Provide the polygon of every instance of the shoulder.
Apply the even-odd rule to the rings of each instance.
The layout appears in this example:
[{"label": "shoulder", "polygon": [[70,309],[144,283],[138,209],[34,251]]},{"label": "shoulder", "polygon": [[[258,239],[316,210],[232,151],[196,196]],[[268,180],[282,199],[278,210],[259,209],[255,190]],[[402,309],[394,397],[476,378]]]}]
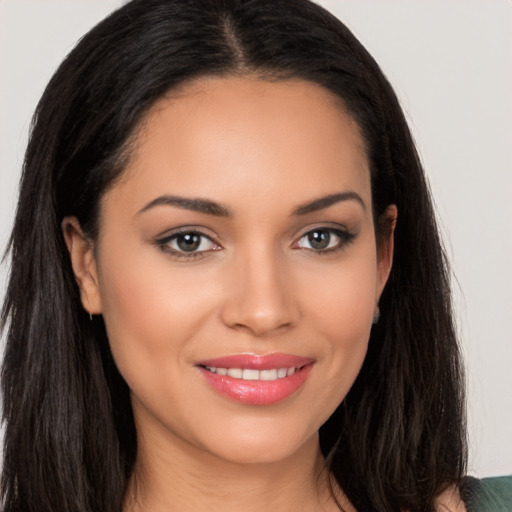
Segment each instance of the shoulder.
[{"label": "shoulder", "polygon": [[512,475],[508,476],[479,479],[467,476],[462,482],[460,488],[460,495],[466,506],[467,512],[512,512]]},{"label": "shoulder", "polygon": [[467,508],[466,508],[461,496],[459,489],[455,486],[451,486],[442,493],[436,500],[436,510],[439,512],[467,512]]},{"label": "shoulder", "polygon": [[438,512],[512,512],[512,474],[511,476],[495,477],[480,479],[468,476],[462,480],[460,487],[452,486],[441,494],[438,498],[436,503]]}]

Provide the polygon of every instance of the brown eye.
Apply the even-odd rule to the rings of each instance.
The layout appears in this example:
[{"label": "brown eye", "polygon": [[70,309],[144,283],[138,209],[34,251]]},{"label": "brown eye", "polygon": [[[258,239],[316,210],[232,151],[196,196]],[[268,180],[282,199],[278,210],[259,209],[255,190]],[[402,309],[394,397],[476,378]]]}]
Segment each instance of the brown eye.
[{"label": "brown eye", "polygon": [[186,252],[196,251],[200,247],[201,241],[201,235],[194,233],[187,233],[181,234],[176,236],[176,244],[179,249]]},{"label": "brown eye", "polygon": [[158,246],[164,251],[184,256],[189,255],[196,255],[207,252],[219,250],[221,248],[211,240],[207,235],[194,231],[182,231],[165,237],[157,241]]},{"label": "brown eye", "polygon": [[309,244],[312,249],[319,250],[323,250],[328,248],[331,240],[331,233],[327,231],[323,230],[316,230],[308,233],[307,237]]},{"label": "brown eye", "polygon": [[345,247],[348,244],[355,238],[354,234],[340,229],[328,228],[326,227],[313,229],[304,234],[294,245],[294,248],[305,249],[319,253],[328,252]]}]

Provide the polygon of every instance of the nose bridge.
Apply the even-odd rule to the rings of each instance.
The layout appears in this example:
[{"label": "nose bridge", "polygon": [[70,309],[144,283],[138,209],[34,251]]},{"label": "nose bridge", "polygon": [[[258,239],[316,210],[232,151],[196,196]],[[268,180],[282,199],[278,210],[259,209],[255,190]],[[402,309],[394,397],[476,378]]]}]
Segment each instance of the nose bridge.
[{"label": "nose bridge", "polygon": [[225,323],[232,327],[249,330],[255,335],[262,336],[281,328],[292,325],[297,319],[299,314],[298,306],[293,291],[293,282],[288,277],[288,270],[282,255],[269,243],[266,247],[253,248],[237,255],[231,269],[230,287],[223,308],[223,319]]}]

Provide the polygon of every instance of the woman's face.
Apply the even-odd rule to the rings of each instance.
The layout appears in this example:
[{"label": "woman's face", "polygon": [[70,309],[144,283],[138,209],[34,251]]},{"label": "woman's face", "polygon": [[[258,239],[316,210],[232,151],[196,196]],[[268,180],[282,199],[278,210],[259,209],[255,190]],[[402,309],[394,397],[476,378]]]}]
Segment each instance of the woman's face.
[{"label": "woman's face", "polygon": [[[122,179],[102,198],[99,236],[94,251],[79,243],[79,231],[71,220],[64,227],[86,310],[103,315],[114,359],[129,387],[139,437],[149,444],[176,446],[237,462],[268,462],[288,457],[309,443],[316,443],[317,431],[347,394],[364,360],[374,312],[391,265],[392,237],[378,250],[375,239],[368,163],[358,128],[333,95],[318,86],[299,80],[274,82],[237,78],[214,78],[198,81],[161,100],[151,111],[137,134],[135,152]],[[392,206],[386,213],[391,222],[396,213]]]}]

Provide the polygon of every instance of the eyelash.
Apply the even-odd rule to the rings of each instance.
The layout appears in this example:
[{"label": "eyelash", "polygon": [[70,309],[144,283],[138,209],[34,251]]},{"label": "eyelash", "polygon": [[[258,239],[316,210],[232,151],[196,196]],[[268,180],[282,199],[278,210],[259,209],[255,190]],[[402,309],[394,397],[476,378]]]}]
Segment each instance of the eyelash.
[{"label": "eyelash", "polygon": [[[302,247],[304,249],[312,252],[316,255],[324,255],[331,254],[338,251],[343,250],[354,241],[356,234],[342,229],[326,226],[317,226],[310,229],[301,236],[298,241],[293,244],[295,247],[303,239],[314,233],[323,232],[327,233],[331,236],[334,235],[340,239],[335,246],[317,250],[312,248],[308,248]],[[301,248],[301,246],[297,247]]]},{"label": "eyelash", "polygon": [[[162,251],[167,253],[178,259],[185,259],[191,261],[203,257],[205,253],[220,250],[220,246],[213,241],[211,237],[197,229],[191,228],[182,228],[182,229],[175,231],[171,234],[156,240],[156,244]],[[187,235],[196,235],[204,239],[199,243],[202,244],[205,239],[217,247],[214,249],[199,251],[184,251],[171,248],[169,244],[178,239],[178,237]]]},{"label": "eyelash", "polygon": [[[185,259],[191,261],[204,257],[206,253],[218,251],[222,248],[208,235],[196,229],[190,228],[184,228],[162,238],[156,240],[156,244],[162,251],[167,253],[178,259]],[[356,234],[345,230],[324,226],[319,226],[311,229],[302,234],[298,240],[291,245],[295,249],[303,249],[319,255],[331,254],[344,249],[354,241]],[[205,239],[216,247],[213,249],[198,251],[188,251],[178,250],[170,247],[169,244],[177,240],[180,236],[195,235],[203,239],[199,243],[201,245]],[[300,241],[316,232],[324,232],[339,238],[339,240],[334,247],[329,247],[317,250],[299,245]]]}]

